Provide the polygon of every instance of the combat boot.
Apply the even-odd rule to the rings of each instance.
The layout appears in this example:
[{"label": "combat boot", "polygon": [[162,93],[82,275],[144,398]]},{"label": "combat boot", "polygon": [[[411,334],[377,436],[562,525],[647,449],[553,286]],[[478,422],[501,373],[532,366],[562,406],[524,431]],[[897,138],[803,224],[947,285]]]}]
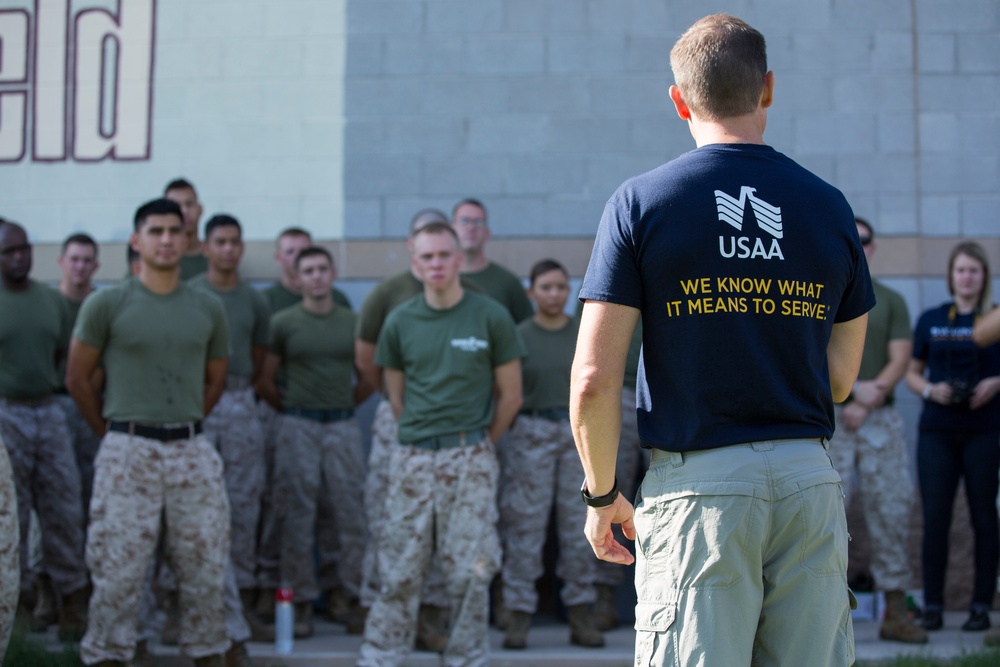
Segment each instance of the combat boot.
[{"label": "combat boot", "polygon": [[505,634],[502,646],[506,649],[524,649],[527,645],[527,636],[531,623],[531,614],[526,612],[518,611],[505,610],[506,623]]},{"label": "combat boot", "polygon": [[346,623],[346,633],[350,635],[359,635],[363,634],[367,618],[369,612],[369,608],[361,605],[358,600],[354,600],[350,606]]},{"label": "combat boot", "polygon": [[294,603],[295,618],[294,621],[294,637],[298,639],[305,638],[312,636],[314,631],[313,624],[313,605],[312,601],[306,601],[304,602],[298,602]]},{"label": "combat boot", "polygon": [[449,610],[438,606],[421,604],[418,610],[416,648],[438,653],[443,653],[448,642],[448,620]]},{"label": "combat boot", "polygon": [[273,624],[275,619],[275,598],[276,592],[274,588],[260,588],[258,591],[255,610],[258,617],[268,624]]},{"label": "combat boot", "polygon": [[989,629],[984,635],[984,645],[988,647],[1000,647],[1000,627]]},{"label": "combat boot", "polygon": [[570,643],[576,645],[595,648],[605,646],[605,641],[603,635],[596,627],[590,613],[589,604],[573,605],[568,608],[568,620],[570,628]]},{"label": "combat boot", "polygon": [[265,623],[260,617],[255,609],[255,605],[257,593],[256,589],[240,589],[240,595],[244,618],[251,632],[251,640],[255,642],[270,642],[275,640],[275,632],[273,624]]},{"label": "combat boot", "polygon": [[332,623],[341,624],[346,624],[350,618],[350,604],[346,594],[342,588],[336,587],[327,591],[327,600],[325,618]]},{"label": "combat boot", "polygon": [[224,658],[222,654],[211,655],[193,659],[194,667],[225,667],[224,662]]},{"label": "combat boot", "polygon": [[148,647],[148,642],[145,640],[139,640],[136,645],[130,667],[153,667],[153,659]]},{"label": "combat boot", "polygon": [[58,610],[55,597],[50,578],[47,574],[41,573],[36,577],[34,585],[35,593],[35,602],[32,612],[31,631],[36,632],[44,632],[47,627],[58,622]]},{"label": "combat boot", "polygon": [[58,618],[58,639],[63,642],[79,642],[85,634],[87,626],[87,616],[90,586],[83,586],[75,591],[62,597]]},{"label": "combat boot", "polygon": [[908,615],[905,593],[901,590],[885,591],[886,608],[884,618],[880,627],[879,635],[881,639],[917,644],[928,643],[928,637],[927,630],[913,623]]},{"label": "combat boot", "polygon": [[617,607],[614,587],[606,584],[596,584],[595,589],[597,594],[597,598],[592,611],[592,616],[594,623],[598,630],[603,631],[608,631],[619,627],[620,623],[617,611]]},{"label": "combat boot", "polygon": [[94,667],[129,667],[128,663],[120,661],[112,660],[104,660],[106,661],[101,661],[92,666]]},{"label": "combat boot", "polygon": [[171,591],[167,593],[166,602],[166,618],[161,630],[160,637],[160,643],[164,645],[175,646],[179,644],[180,624],[180,610],[179,595],[177,591]]},{"label": "combat boot", "polygon": [[225,653],[224,660],[224,667],[253,667],[253,663],[246,648],[245,642],[233,642],[229,650]]}]

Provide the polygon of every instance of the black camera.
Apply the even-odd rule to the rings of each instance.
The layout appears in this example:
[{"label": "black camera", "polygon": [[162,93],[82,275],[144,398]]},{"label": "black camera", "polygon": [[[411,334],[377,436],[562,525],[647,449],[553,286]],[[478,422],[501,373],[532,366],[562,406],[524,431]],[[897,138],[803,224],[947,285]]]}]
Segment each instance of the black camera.
[{"label": "black camera", "polygon": [[971,384],[964,380],[951,380],[948,384],[952,387],[951,405],[960,406],[968,405],[973,394],[974,388]]}]

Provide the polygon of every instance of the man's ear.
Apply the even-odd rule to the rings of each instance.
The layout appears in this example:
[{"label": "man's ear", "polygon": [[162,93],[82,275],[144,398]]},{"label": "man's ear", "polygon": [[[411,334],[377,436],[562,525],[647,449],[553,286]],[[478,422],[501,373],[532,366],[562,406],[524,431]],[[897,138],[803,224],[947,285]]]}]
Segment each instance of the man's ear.
[{"label": "man's ear", "polygon": [[681,91],[676,85],[671,85],[669,89],[669,96],[676,109],[677,114],[682,120],[689,121],[691,120],[691,112],[683,98]]},{"label": "man's ear", "polygon": [[775,80],[773,71],[768,71],[765,76],[765,85],[761,95],[760,107],[765,109],[771,106],[773,102],[773,95]]}]

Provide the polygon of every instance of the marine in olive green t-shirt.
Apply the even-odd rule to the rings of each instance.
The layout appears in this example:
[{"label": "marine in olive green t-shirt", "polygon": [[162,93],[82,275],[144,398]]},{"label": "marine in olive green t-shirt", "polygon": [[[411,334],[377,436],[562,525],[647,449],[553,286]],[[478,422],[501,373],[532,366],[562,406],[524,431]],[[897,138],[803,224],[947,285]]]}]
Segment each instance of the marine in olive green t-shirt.
[{"label": "marine in olive green t-shirt", "polygon": [[484,293],[493,298],[506,308],[516,323],[520,322],[532,316],[533,310],[531,303],[526,294],[523,284],[517,276],[505,268],[491,261],[484,269],[472,272],[465,272],[461,274],[462,279],[471,283]]},{"label": "marine in olive green t-shirt", "polygon": [[182,283],[170,294],[155,294],[139,280],[130,279],[92,294],[83,304],[73,333],[74,337],[102,352],[106,379],[103,415],[107,420],[159,424],[192,422],[203,418],[206,361],[229,357],[229,342],[225,311],[219,299]]},{"label": "marine in olive green t-shirt", "polygon": [[252,352],[254,346],[266,346],[268,342],[268,330],[270,315],[267,302],[262,294],[245,282],[239,283],[236,287],[226,290],[215,287],[208,280],[207,274],[202,274],[188,281],[188,285],[213,295],[221,301],[225,309],[230,343],[230,356],[227,373],[231,377],[252,378],[254,370]]},{"label": "marine in olive green t-shirt", "polygon": [[11,291],[0,287],[0,397],[15,399],[41,398],[50,395],[63,385],[62,378],[58,376],[57,362],[66,355],[72,323],[69,308],[59,292],[34,280],[29,280],[29,287],[23,291]]},{"label": "marine in olive green t-shirt", "polygon": [[579,321],[571,317],[562,328],[552,330],[541,327],[532,317],[517,326],[528,353],[521,362],[522,378],[523,410],[539,410],[569,407],[570,376],[579,326]]},{"label": "marine in olive green t-shirt", "polygon": [[[272,285],[264,289],[263,293],[268,303],[270,312],[272,315],[291,306],[298,304],[302,301],[302,295],[289,290],[279,281],[275,281]],[[340,290],[335,287],[333,289],[333,298],[335,303],[344,307],[350,311],[353,307],[348,297]]]},{"label": "marine in olive green t-shirt", "polygon": [[[905,302],[901,295],[873,278],[872,282],[877,304],[868,314],[868,321],[862,360],[858,376],[859,381],[874,380],[889,362],[889,342],[893,340],[912,340],[912,332],[908,310]],[[891,388],[886,397],[890,403],[892,399]]]},{"label": "marine in olive green t-shirt", "polygon": [[337,305],[327,314],[313,314],[298,305],[280,311],[272,317],[270,325],[270,352],[282,359],[280,369],[284,374],[286,389],[282,402],[284,407],[331,410],[353,408],[354,334],[357,316],[347,308]]},{"label": "marine in olive green t-shirt", "polygon": [[399,421],[399,442],[409,443],[432,437],[489,427],[493,416],[493,369],[523,356],[525,349],[509,313],[494,300],[481,294],[466,291],[461,300],[451,308],[440,310],[429,308],[422,293],[401,305],[389,315],[378,341],[375,360],[379,366],[402,371],[405,377],[404,409]]},{"label": "marine in olive green t-shirt", "polygon": [[204,273],[208,270],[208,262],[207,257],[199,252],[196,254],[187,254],[183,255],[180,261],[180,277],[182,281],[188,280],[194,277]]}]

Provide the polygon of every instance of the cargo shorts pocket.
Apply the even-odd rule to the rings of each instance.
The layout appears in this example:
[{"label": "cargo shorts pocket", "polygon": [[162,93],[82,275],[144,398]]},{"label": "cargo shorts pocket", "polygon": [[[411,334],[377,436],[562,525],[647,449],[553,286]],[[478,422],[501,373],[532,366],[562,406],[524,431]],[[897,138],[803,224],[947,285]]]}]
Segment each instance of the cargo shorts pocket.
[{"label": "cargo shorts pocket", "polygon": [[674,624],[677,610],[676,603],[660,603],[638,602],[635,609],[635,626],[636,633],[635,656],[635,667],[649,667],[653,665],[678,665],[677,638],[671,630]]}]

